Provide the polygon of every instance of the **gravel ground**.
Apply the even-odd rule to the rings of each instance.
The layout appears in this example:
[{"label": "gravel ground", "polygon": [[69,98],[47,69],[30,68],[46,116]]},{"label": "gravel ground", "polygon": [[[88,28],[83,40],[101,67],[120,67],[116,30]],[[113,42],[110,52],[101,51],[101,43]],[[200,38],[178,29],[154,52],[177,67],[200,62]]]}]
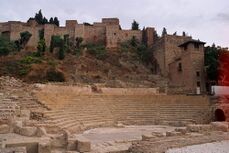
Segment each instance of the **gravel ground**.
[{"label": "gravel ground", "polygon": [[166,151],[166,153],[229,153],[229,141],[223,141],[219,142],[209,143],[204,144],[189,146],[181,148],[172,149],[168,149],[170,150]]}]

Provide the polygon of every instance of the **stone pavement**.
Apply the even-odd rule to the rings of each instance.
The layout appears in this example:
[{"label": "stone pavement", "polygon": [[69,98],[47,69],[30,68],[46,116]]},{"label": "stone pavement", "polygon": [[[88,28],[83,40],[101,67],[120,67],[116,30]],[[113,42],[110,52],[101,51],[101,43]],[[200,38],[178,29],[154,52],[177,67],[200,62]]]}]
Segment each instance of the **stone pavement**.
[{"label": "stone pavement", "polygon": [[83,137],[91,141],[92,146],[92,150],[91,152],[101,153],[119,151],[126,151],[130,147],[132,143],[131,141],[140,140],[142,139],[142,135],[145,135],[152,134],[152,132],[166,133],[168,131],[174,131],[175,127],[165,126],[155,125],[151,125],[149,126],[127,126],[120,128],[98,128],[86,131],[83,134],[75,135],[77,137]]}]

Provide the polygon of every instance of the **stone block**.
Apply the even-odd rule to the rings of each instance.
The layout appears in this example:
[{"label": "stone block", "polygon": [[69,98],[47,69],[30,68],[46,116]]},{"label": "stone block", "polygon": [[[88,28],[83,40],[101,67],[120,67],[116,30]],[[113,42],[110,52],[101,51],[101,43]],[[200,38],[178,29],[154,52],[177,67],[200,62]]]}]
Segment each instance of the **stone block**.
[{"label": "stone block", "polygon": [[212,126],[207,124],[190,124],[188,125],[187,126],[187,130],[191,132],[196,132],[211,131],[212,130]]},{"label": "stone block", "polygon": [[16,133],[23,136],[28,136],[29,137],[36,136],[37,130],[37,128],[35,127],[18,127],[17,131],[16,129],[15,132]]},{"label": "stone block", "polygon": [[0,125],[0,134],[5,134],[10,133],[10,126],[6,124],[2,124],[4,125]]},{"label": "stone block", "polygon": [[166,134],[167,137],[172,136],[179,136],[184,135],[180,132],[172,131],[167,131]]},{"label": "stone block", "polygon": [[51,141],[51,146],[53,147],[62,148],[60,147],[65,147],[67,145],[67,141],[66,136],[65,134],[60,134],[58,135],[53,135],[49,138],[51,138],[50,143]]},{"label": "stone block", "polygon": [[187,128],[185,127],[178,127],[180,128],[176,128],[175,131],[177,132],[181,132],[182,134],[186,134],[187,132]]},{"label": "stone block", "polygon": [[142,136],[142,140],[145,141],[147,141],[152,138],[154,138],[156,137],[151,134],[143,134]]},{"label": "stone block", "polygon": [[67,150],[70,151],[76,151],[77,149],[77,140],[73,138],[69,138],[71,139],[68,139]]},{"label": "stone block", "polygon": [[38,149],[38,153],[51,153],[51,146],[49,141],[43,141],[39,143]]},{"label": "stone block", "polygon": [[30,110],[21,110],[21,112],[20,117],[24,119],[25,120],[29,120],[30,118]]},{"label": "stone block", "polygon": [[84,138],[77,138],[77,151],[82,152],[90,152],[91,150],[91,145],[90,141]]},{"label": "stone block", "polygon": [[165,137],[166,135],[166,133],[160,132],[152,132],[152,136],[159,137]]},{"label": "stone block", "polygon": [[213,130],[227,132],[229,131],[229,123],[227,122],[212,122],[211,125],[213,129]]},{"label": "stone block", "polygon": [[38,127],[37,130],[37,134],[35,134],[39,137],[42,137],[47,135],[46,129],[43,127]]}]

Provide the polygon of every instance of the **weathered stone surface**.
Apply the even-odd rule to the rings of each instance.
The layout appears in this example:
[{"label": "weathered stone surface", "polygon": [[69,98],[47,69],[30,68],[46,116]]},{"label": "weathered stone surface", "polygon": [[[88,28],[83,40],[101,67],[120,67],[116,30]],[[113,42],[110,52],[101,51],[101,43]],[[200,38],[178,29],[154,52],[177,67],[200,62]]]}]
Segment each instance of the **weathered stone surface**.
[{"label": "weathered stone surface", "polygon": [[26,148],[27,147],[15,147],[11,148],[0,148],[0,153],[27,153]]},{"label": "weathered stone surface", "polygon": [[77,140],[73,138],[69,138],[71,139],[68,139],[67,150],[70,151],[76,151],[77,147]]},{"label": "weathered stone surface", "polygon": [[6,124],[2,124],[4,125],[0,125],[0,134],[5,134],[10,132],[10,127]]},{"label": "weathered stone surface", "polygon": [[21,112],[20,117],[26,120],[29,120],[30,118],[30,110],[21,110]]},{"label": "weathered stone surface", "polygon": [[226,132],[229,131],[229,123],[227,122],[212,122],[211,125],[213,129],[214,130]]},{"label": "weathered stone surface", "polygon": [[35,134],[39,137],[46,136],[47,134],[46,129],[43,127],[38,127],[37,130],[37,134]]},{"label": "weathered stone surface", "polygon": [[19,135],[31,137],[31,136],[35,136],[37,131],[37,128],[35,127],[18,127],[17,131],[16,129],[15,132],[15,133],[19,134]]},{"label": "weathered stone surface", "polygon": [[84,138],[78,138],[77,141],[77,151],[82,152],[87,152],[91,151],[91,145],[90,141]]},{"label": "weathered stone surface", "polygon": [[211,131],[212,130],[212,126],[211,125],[203,124],[190,124],[187,126],[187,130],[191,132],[196,132]]},{"label": "weathered stone surface", "polygon": [[181,132],[171,131],[167,131],[166,134],[166,136],[178,136],[183,135]]},{"label": "weathered stone surface", "polygon": [[15,133],[20,133],[20,129],[22,128],[23,124],[23,122],[21,121],[12,121],[11,126],[12,124],[12,131]]},{"label": "weathered stone surface", "polygon": [[49,141],[43,141],[39,143],[38,150],[39,153],[51,153],[51,146]]},{"label": "weathered stone surface", "polygon": [[155,138],[155,136],[151,134],[143,134],[142,136],[142,140],[145,141],[146,141],[152,138]]},{"label": "weathered stone surface", "polygon": [[175,131],[177,132],[181,132],[182,134],[186,134],[187,132],[187,127],[178,127],[180,128],[176,128]]},{"label": "weathered stone surface", "polygon": [[160,132],[152,132],[152,135],[156,137],[162,137],[166,136],[166,133]]},{"label": "weathered stone surface", "polygon": [[51,137],[51,141],[50,139],[51,146],[56,147],[66,147],[67,143],[66,135],[65,134],[61,134],[59,135],[52,135]]}]

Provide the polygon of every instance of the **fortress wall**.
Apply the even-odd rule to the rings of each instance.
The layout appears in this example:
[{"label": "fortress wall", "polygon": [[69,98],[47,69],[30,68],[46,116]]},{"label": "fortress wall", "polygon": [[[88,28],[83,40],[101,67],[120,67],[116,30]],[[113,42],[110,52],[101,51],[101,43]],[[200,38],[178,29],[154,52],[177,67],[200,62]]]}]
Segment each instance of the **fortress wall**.
[{"label": "fortress wall", "polygon": [[142,39],[142,31],[138,30],[121,30],[119,29],[119,25],[110,25],[106,26],[106,43],[108,48],[117,48],[119,44],[126,41],[131,39],[134,35],[135,36],[137,40],[141,41]]},{"label": "fortress wall", "polygon": [[134,37],[136,37],[137,40],[141,42],[142,38],[142,31],[138,30],[120,30],[118,33],[118,39],[120,42],[124,42],[129,40],[133,38]]},{"label": "fortress wall", "polygon": [[[173,62],[174,63],[169,64],[169,68],[170,72],[169,71],[170,82],[170,86],[181,88],[183,90],[182,92],[195,92],[196,90],[194,91],[196,82],[193,80],[195,80],[192,72],[194,71],[192,66],[190,66],[190,63],[192,63],[190,55],[189,51],[182,56],[181,60]],[[182,65],[182,72],[178,72],[178,66],[180,62]],[[193,79],[190,79],[191,78]]]},{"label": "fortress wall", "polygon": [[157,41],[154,43],[153,48],[153,52],[154,50],[153,54],[156,61],[155,62],[156,65],[158,65],[159,71],[158,69],[156,73],[159,74],[165,75],[165,50],[164,43],[165,45],[164,39],[163,37],[161,38]]},{"label": "fortress wall", "polygon": [[180,47],[177,47],[181,44],[190,39],[192,38],[190,37],[178,36],[170,35],[166,35],[165,38],[165,74],[167,75],[169,71],[169,67],[168,65],[181,55],[181,51],[182,51]]},{"label": "fortress wall", "polygon": [[18,22],[14,22],[16,23],[10,23],[10,40],[14,41],[20,39],[20,33],[23,32],[27,31],[33,35],[31,37],[25,48],[25,50],[35,51],[37,46],[37,44],[39,40],[39,30],[43,29],[42,28],[42,26],[29,26],[29,25]]},{"label": "fortress wall", "polygon": [[55,26],[54,28],[54,32],[53,35],[56,35],[63,36],[67,34],[69,34],[68,31],[69,30],[65,27],[59,27]]},{"label": "fortress wall", "polygon": [[106,28],[106,47],[109,48],[116,48],[117,46],[118,41],[119,43],[118,36],[117,38],[119,31],[119,25],[107,25]]},{"label": "fortress wall", "polygon": [[76,24],[75,31],[75,38],[78,37],[84,38],[84,25],[82,24],[78,24],[77,26]]},{"label": "fortress wall", "polygon": [[155,29],[152,27],[147,27],[146,30],[147,44],[148,47],[152,47],[154,43],[154,37]]},{"label": "fortress wall", "polygon": [[84,37],[85,43],[101,44],[104,44],[105,42],[105,27],[103,26],[84,26]]},{"label": "fortress wall", "polygon": [[7,21],[7,23],[2,23],[1,31],[3,32],[6,31],[10,31],[10,25]]},{"label": "fortress wall", "polygon": [[35,51],[37,50],[37,46],[39,39],[39,31],[44,27],[40,26],[32,27],[27,26],[23,26],[23,32],[26,31],[30,32],[32,35],[30,39],[29,40],[29,41],[26,46],[25,50]]},{"label": "fortress wall", "polygon": [[45,41],[47,46],[50,46],[51,40],[52,35],[54,35],[55,26],[51,24],[45,24],[44,27],[44,33]]},{"label": "fortress wall", "polygon": [[119,19],[117,18],[103,18],[102,20],[102,24],[103,23],[106,25],[119,25]]}]

